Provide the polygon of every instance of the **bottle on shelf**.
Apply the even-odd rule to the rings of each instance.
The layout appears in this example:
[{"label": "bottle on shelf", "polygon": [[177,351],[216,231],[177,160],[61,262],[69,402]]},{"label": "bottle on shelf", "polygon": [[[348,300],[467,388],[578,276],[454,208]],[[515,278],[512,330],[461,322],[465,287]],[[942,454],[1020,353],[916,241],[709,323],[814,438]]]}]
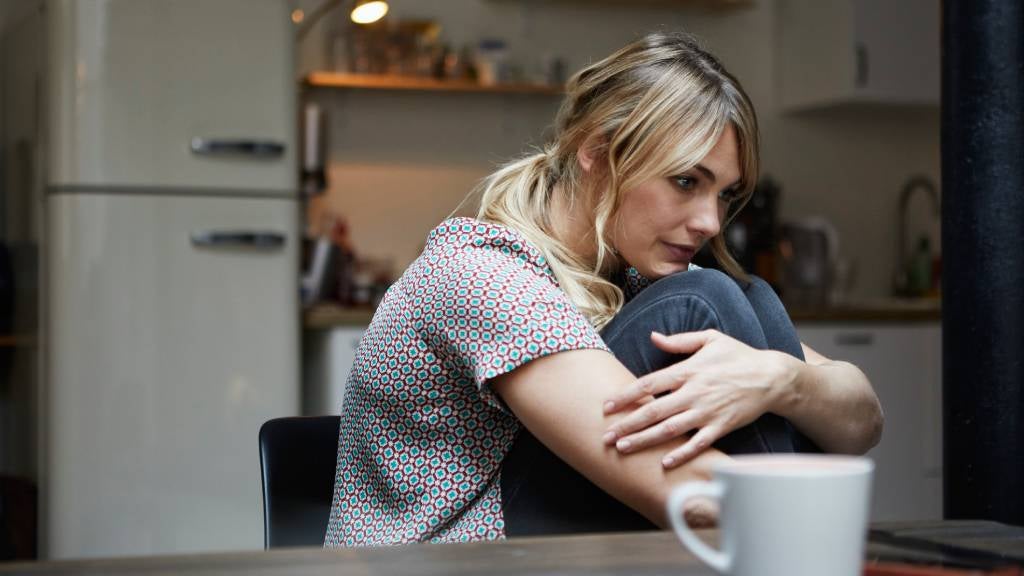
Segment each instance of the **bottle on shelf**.
[{"label": "bottle on shelf", "polygon": [[908,274],[908,292],[914,296],[923,296],[931,290],[932,286],[932,279],[933,261],[931,253],[929,240],[927,236],[921,236],[918,241],[917,246],[910,260]]},{"label": "bottle on shelf", "polygon": [[482,85],[491,86],[507,82],[508,52],[506,43],[499,39],[488,38],[483,40],[479,44],[476,57],[476,67],[478,80]]}]

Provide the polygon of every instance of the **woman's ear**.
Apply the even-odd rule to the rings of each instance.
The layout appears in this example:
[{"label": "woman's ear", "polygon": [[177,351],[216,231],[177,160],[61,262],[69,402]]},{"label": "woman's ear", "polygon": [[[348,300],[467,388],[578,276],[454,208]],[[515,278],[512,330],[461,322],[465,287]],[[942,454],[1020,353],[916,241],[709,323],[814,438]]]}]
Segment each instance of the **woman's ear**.
[{"label": "woman's ear", "polygon": [[579,148],[576,155],[578,163],[581,169],[585,174],[589,174],[594,167],[595,163],[600,156],[604,143],[604,139],[598,134],[591,134]]}]

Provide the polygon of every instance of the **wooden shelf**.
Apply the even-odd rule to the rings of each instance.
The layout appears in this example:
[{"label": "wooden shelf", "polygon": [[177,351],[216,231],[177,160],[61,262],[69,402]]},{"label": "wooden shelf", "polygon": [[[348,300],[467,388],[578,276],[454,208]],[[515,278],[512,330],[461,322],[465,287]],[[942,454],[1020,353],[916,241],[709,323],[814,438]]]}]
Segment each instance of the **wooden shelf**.
[{"label": "wooden shelf", "polygon": [[[613,7],[621,6],[626,7],[641,6],[652,7],[694,7],[713,10],[728,10],[740,8],[749,8],[757,5],[757,0],[555,0],[560,4],[595,4]],[[497,3],[507,3],[519,2],[523,0],[488,0]]]},{"label": "wooden shelf", "polygon": [[530,84],[511,84],[483,85],[469,80],[440,80],[432,78],[404,76],[323,72],[311,72],[304,80],[305,86],[324,88],[387,90],[429,91],[523,94],[558,95],[564,93],[561,86]]}]

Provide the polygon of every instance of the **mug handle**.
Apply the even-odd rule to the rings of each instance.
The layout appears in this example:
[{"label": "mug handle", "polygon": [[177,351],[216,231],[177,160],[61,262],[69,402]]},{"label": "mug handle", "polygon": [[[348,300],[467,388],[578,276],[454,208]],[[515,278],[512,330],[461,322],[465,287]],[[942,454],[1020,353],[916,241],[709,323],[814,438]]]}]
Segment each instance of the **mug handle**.
[{"label": "mug handle", "polygon": [[679,486],[673,490],[667,504],[667,514],[677,536],[682,542],[694,555],[720,573],[728,573],[732,563],[732,558],[723,552],[710,547],[696,535],[686,522],[685,515],[681,513],[681,509],[687,500],[696,497],[708,497],[718,500],[723,496],[725,489],[721,483],[716,481],[692,481]]}]

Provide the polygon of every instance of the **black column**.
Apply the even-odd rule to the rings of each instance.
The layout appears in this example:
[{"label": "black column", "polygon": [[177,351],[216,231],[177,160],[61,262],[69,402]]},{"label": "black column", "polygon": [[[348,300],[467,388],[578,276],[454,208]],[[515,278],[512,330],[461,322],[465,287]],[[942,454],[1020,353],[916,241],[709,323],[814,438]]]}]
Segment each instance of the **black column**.
[{"label": "black column", "polygon": [[947,518],[983,518],[1024,525],[1024,0],[943,0],[942,167],[943,336],[945,513]]}]

